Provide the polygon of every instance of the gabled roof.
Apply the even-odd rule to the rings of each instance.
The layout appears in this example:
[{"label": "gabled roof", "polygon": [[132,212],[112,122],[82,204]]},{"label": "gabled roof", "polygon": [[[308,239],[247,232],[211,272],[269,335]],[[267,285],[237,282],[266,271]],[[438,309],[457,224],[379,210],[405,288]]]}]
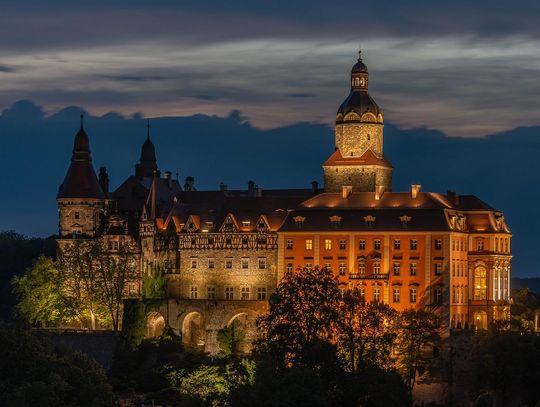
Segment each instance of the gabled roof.
[{"label": "gabled roof", "polygon": [[379,158],[375,155],[371,149],[366,150],[362,156],[343,157],[339,149],[336,149],[332,155],[324,162],[323,166],[343,166],[366,165],[376,165],[384,167],[393,168],[391,164],[384,158]]}]

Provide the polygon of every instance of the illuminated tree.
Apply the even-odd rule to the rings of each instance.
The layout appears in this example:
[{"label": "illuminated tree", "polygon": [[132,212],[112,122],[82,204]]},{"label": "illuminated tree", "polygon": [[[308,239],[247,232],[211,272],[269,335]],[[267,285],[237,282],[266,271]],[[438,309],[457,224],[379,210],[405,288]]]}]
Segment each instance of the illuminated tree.
[{"label": "illuminated tree", "polygon": [[396,322],[397,312],[387,305],[376,302],[365,302],[356,289],[346,291],[340,304],[337,335],[340,352],[347,362],[349,371],[354,372],[370,366],[375,366],[385,369],[392,367],[392,361],[391,352],[397,336]]},{"label": "illuminated tree", "polygon": [[317,363],[316,359],[322,355],[326,346],[333,337],[335,322],[338,316],[340,294],[336,279],[330,269],[316,267],[312,269],[297,269],[296,271],[286,272],[276,291],[270,298],[269,304],[270,308],[269,313],[258,319],[258,326],[260,337],[256,344],[256,351],[260,354],[270,355],[274,358],[278,368],[296,365],[309,365]]},{"label": "illuminated tree", "polygon": [[146,299],[161,299],[165,297],[166,291],[165,293],[166,288],[165,271],[164,267],[159,265],[151,268],[148,272],[143,275],[142,286],[142,297]]},{"label": "illuminated tree", "polygon": [[219,346],[220,350],[220,354],[224,356],[230,356],[231,354],[235,354],[238,350],[238,345],[244,340],[246,335],[241,323],[237,318],[231,324],[218,332],[217,339]]},{"label": "illuminated tree", "polygon": [[440,323],[437,315],[429,311],[409,309],[401,313],[399,321],[399,327],[397,339],[398,361],[398,367],[401,372],[410,393],[415,384],[418,371],[420,367],[425,365],[430,358],[428,355],[432,352],[433,347],[437,346],[440,340]]}]

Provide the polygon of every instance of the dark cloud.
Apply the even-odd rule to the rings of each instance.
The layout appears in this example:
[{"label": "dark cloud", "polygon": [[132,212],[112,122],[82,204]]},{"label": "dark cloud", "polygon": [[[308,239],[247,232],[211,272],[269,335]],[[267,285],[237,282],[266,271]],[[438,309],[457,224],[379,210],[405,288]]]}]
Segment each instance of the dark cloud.
[{"label": "dark cloud", "polygon": [[8,73],[13,72],[15,72],[15,68],[11,66],[5,65],[0,64],[0,72]]},{"label": "dark cloud", "polygon": [[284,95],[291,98],[311,98],[316,96],[315,94],[307,93],[291,93]]},{"label": "dark cloud", "polygon": [[202,94],[200,95],[191,95],[187,96],[187,97],[195,99],[208,101],[217,99],[219,98],[215,95]]},{"label": "dark cloud", "polygon": [[107,79],[115,81],[126,82],[140,82],[155,81],[159,81],[171,79],[170,77],[153,75],[100,75],[101,78]]}]

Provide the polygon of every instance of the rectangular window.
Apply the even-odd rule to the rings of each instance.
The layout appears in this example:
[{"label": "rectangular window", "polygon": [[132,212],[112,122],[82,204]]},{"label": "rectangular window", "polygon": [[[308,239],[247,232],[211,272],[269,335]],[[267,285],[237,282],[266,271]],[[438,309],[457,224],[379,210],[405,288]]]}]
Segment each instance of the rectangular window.
[{"label": "rectangular window", "polygon": [[374,250],[381,250],[381,240],[379,239],[375,239],[374,242]]},{"label": "rectangular window", "polygon": [[366,244],[366,243],[364,239],[360,239],[362,240],[359,240],[359,250],[365,250]]},{"label": "rectangular window", "polygon": [[266,287],[258,287],[257,290],[257,299],[260,300],[266,300],[267,296],[267,292]]},{"label": "rectangular window", "polygon": [[346,263],[344,262],[339,262],[339,273],[342,277],[343,276],[346,274]]},{"label": "rectangular window", "polygon": [[400,288],[398,287],[394,287],[393,290],[393,302],[395,303],[399,303],[400,301]]},{"label": "rectangular window", "polygon": [[249,258],[243,257],[241,260],[241,268],[244,269],[249,269]]},{"label": "rectangular window", "polygon": [[232,287],[225,287],[225,299],[228,300],[233,300],[234,298],[234,288]]},{"label": "rectangular window", "polygon": [[211,300],[212,300],[216,298],[216,288],[212,286],[208,286],[210,287],[207,287],[207,298]]},{"label": "rectangular window", "polygon": [[401,243],[400,239],[395,239],[394,242],[394,249],[396,250],[400,250],[401,244]]},{"label": "rectangular window", "polygon": [[340,239],[339,242],[339,249],[342,250],[346,250],[346,240],[344,239]]},{"label": "rectangular window", "polygon": [[364,302],[365,300],[365,289],[364,287],[360,287],[359,290],[359,296],[361,301]]},{"label": "rectangular window", "polygon": [[411,239],[410,242],[410,250],[417,250],[417,239]]},{"label": "rectangular window", "polygon": [[373,273],[376,274],[380,274],[381,270],[381,265],[379,260],[378,259],[374,261],[373,269]]},{"label": "rectangular window", "polygon": [[441,250],[442,248],[442,240],[440,239],[435,239],[435,249],[437,250]]},{"label": "rectangular window", "polygon": [[233,259],[231,258],[226,258],[225,261],[225,268],[228,269],[232,269],[233,267]]},{"label": "rectangular window", "polygon": [[442,273],[442,264],[440,263],[435,263],[435,269],[434,271],[435,275],[440,276]]},{"label": "rectangular window", "polygon": [[191,261],[191,269],[196,269],[197,267],[197,259],[192,258]]},{"label": "rectangular window", "polygon": [[380,287],[374,287],[373,290],[373,302],[379,302],[380,300]]},{"label": "rectangular window", "polygon": [[287,239],[286,246],[286,247],[288,250],[292,250],[293,248],[293,240],[291,239]]},{"label": "rectangular window", "polygon": [[393,273],[395,276],[399,276],[400,274],[401,264],[398,262],[394,262],[393,265]]},{"label": "rectangular window", "polygon": [[309,272],[312,268],[312,263],[308,263],[310,262],[306,263],[305,264],[305,270],[306,268]]},{"label": "rectangular window", "polygon": [[292,272],[293,268],[293,264],[291,263],[287,263],[286,270],[288,272]]},{"label": "rectangular window", "polygon": [[191,286],[190,291],[190,298],[193,299],[197,299],[198,297],[198,287],[196,286]]},{"label": "rectangular window", "polygon": [[312,250],[313,248],[313,240],[311,239],[306,239],[305,242],[305,249],[308,250]]},{"label": "rectangular window", "polygon": [[258,259],[258,268],[261,269],[266,269],[266,258],[261,257],[261,258]]},{"label": "rectangular window", "polygon": [[325,263],[324,262],[324,267],[327,269],[331,270],[331,263],[327,263],[329,262]]},{"label": "rectangular window", "polygon": [[250,298],[250,288],[248,287],[241,287],[241,300],[249,300]]},{"label": "rectangular window", "polygon": [[435,304],[439,305],[442,304],[442,288],[440,287],[436,287],[434,293],[434,300]]},{"label": "rectangular window", "polygon": [[325,250],[331,250],[332,248],[332,243],[331,239],[325,239]]},{"label": "rectangular window", "polygon": [[484,251],[484,240],[482,239],[478,239],[477,242],[477,251],[479,252]]},{"label": "rectangular window", "polygon": [[361,274],[365,274],[366,270],[366,266],[365,261],[361,260],[358,263],[358,272]]},{"label": "rectangular window", "polygon": [[80,213],[79,211],[75,211],[74,216],[74,218],[78,220],[79,218],[80,220]]},{"label": "rectangular window", "polygon": [[214,269],[215,267],[215,262],[214,258],[209,258],[208,261],[208,268],[210,269]]},{"label": "rectangular window", "polygon": [[413,287],[411,287],[409,291],[410,303],[416,303],[417,299],[417,288]]},{"label": "rectangular window", "polygon": [[417,274],[417,263],[410,263],[410,275],[412,276],[416,276]]}]

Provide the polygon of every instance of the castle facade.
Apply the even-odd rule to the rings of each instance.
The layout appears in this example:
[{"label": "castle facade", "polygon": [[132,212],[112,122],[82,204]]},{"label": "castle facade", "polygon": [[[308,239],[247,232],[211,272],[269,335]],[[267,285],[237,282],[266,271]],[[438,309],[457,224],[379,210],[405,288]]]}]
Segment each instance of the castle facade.
[{"label": "castle facade", "polygon": [[[336,275],[341,289],[358,288],[366,300],[383,302],[398,310],[410,308],[427,308],[440,314],[447,329],[469,326],[485,329],[490,322],[509,318],[510,290],[510,232],[501,213],[473,195],[443,194],[422,191],[420,185],[412,185],[408,192],[392,192],[392,166],[383,155],[383,113],[368,92],[369,75],[361,56],[351,70],[351,91],[336,114],[335,149],[323,165],[324,185],[321,189],[315,182],[308,189],[263,190],[250,180],[246,190],[229,190],[224,184],[214,191],[197,191],[193,177],[187,177],[183,186],[167,172],[161,173],[149,132],[134,172],[115,191],[110,191],[106,169],[101,167],[97,176],[93,168],[88,137],[82,124],[75,138],[71,163],[57,196],[59,211],[59,244],[66,244],[75,239],[103,239],[112,251],[127,241],[135,247],[140,277],[158,267],[165,269],[167,284],[166,301],[161,310],[148,316],[149,335],[156,334],[166,323],[182,335],[185,343],[212,353],[218,351],[217,332],[237,320],[247,330],[243,348],[248,352],[255,333],[255,318],[268,309],[268,298],[275,290],[284,272],[302,267],[330,267]],[[138,297],[141,292],[141,280],[129,282],[126,297]]]}]

